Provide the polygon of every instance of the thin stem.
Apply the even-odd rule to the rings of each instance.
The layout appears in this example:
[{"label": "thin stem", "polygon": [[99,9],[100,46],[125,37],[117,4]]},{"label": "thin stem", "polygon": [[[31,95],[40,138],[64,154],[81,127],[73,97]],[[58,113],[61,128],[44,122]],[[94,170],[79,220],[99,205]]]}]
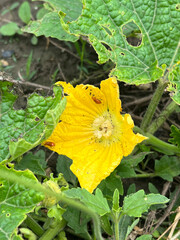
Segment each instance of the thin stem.
[{"label": "thin stem", "polygon": [[103,240],[101,233],[100,222],[98,215],[92,210],[83,204],[73,199],[66,196],[62,193],[57,193],[53,191],[42,186],[39,182],[35,183],[36,182],[26,177],[18,175],[18,177],[15,172],[14,172],[2,165],[0,165],[0,176],[6,180],[8,180],[14,183],[15,183],[26,186],[28,188],[33,189],[38,192],[45,193],[43,194],[48,195],[56,198],[58,203],[58,201],[59,201],[79,210],[84,212],[84,213],[88,215],[92,218],[94,227],[94,232],[97,240]]},{"label": "thin stem", "polygon": [[163,78],[159,80],[159,83],[153,96],[151,101],[145,114],[141,124],[141,128],[143,131],[147,131],[146,130],[152,120],[153,116],[155,112],[156,108],[158,105],[163,94],[164,90],[165,89],[167,85],[166,81]]},{"label": "thin stem", "polygon": [[114,212],[113,216],[114,214],[114,224],[115,236],[115,240],[119,240],[119,213],[118,212]]},{"label": "thin stem", "polygon": [[50,240],[54,239],[55,236],[61,231],[63,230],[66,225],[66,221],[63,219],[61,222],[57,223],[55,227],[51,227],[47,229],[45,233],[38,239],[40,240]]},{"label": "thin stem", "polygon": [[167,108],[162,111],[157,119],[152,122],[152,124],[148,127],[147,131],[152,134],[158,130],[158,129],[165,121],[175,110],[177,106],[177,105],[173,100],[167,107]]},{"label": "thin stem", "polygon": [[150,133],[146,133],[136,126],[134,128],[135,133],[136,132],[138,132],[144,135],[145,136],[149,138],[144,142],[148,144],[149,144],[153,147],[158,151],[162,152],[168,155],[180,154],[180,149],[174,145],[173,144],[169,144],[157,138],[151,134]]}]

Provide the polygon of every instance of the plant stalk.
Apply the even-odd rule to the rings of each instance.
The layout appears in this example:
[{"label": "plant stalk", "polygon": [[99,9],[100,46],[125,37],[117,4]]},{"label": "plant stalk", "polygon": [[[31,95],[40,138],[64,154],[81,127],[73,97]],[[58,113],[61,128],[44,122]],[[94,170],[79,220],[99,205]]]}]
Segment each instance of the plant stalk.
[{"label": "plant stalk", "polygon": [[157,138],[151,134],[150,133],[146,133],[139,128],[140,127],[135,126],[134,129],[135,132],[138,132],[142,134],[147,137],[149,138],[143,142],[145,142],[145,143],[149,144],[153,147],[158,151],[162,152],[168,155],[172,155],[176,154],[180,155],[180,149],[174,145],[172,144],[167,143]]},{"label": "plant stalk", "polygon": [[58,223],[57,223],[55,227],[51,227],[47,229],[43,235],[38,239],[40,240],[50,240],[54,239],[54,238],[59,232],[63,230],[66,225],[66,222],[63,218],[63,220]]},{"label": "plant stalk", "polygon": [[115,212],[114,215],[114,224],[115,236],[115,240],[119,240],[119,213]]},{"label": "plant stalk", "polygon": [[159,83],[152,98],[150,103],[147,109],[141,124],[140,128],[144,131],[146,131],[148,126],[149,126],[152,120],[153,116],[160,101],[163,94],[165,87],[166,89],[167,83],[164,78],[161,79],[159,79]]},{"label": "plant stalk", "polygon": [[159,127],[160,129],[160,127],[165,121],[175,110],[177,106],[177,105],[173,100],[167,107],[167,108],[162,111],[157,119],[153,121],[151,125],[148,127],[147,132],[151,133],[152,134],[158,130]]},{"label": "plant stalk", "polygon": [[42,236],[42,235],[44,232],[43,228],[28,214],[27,213],[27,217],[25,221],[25,222],[30,229],[39,237]]}]

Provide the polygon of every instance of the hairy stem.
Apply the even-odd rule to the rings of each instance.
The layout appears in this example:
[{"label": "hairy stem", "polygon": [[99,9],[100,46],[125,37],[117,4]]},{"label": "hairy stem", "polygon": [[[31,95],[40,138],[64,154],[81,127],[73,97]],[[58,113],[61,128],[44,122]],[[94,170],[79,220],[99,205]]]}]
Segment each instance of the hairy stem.
[{"label": "hairy stem", "polygon": [[150,133],[146,133],[139,128],[140,127],[135,126],[134,129],[135,132],[138,132],[142,134],[147,137],[149,138],[143,142],[145,142],[145,143],[149,144],[158,151],[162,152],[168,155],[180,154],[180,149],[174,145],[172,144],[167,143],[157,138],[151,134]]},{"label": "hairy stem", "polygon": [[63,220],[58,223],[57,223],[55,227],[49,227],[46,231],[39,239],[40,240],[50,240],[54,239],[54,238],[59,232],[63,230],[66,225],[66,222],[63,218]]},{"label": "hairy stem", "polygon": [[158,105],[163,94],[164,90],[165,89],[167,85],[166,81],[163,78],[159,80],[159,83],[152,98],[147,110],[146,111],[146,112],[142,121],[141,126],[140,126],[143,131],[146,131],[147,129],[147,128],[151,122],[154,114]]},{"label": "hairy stem", "polygon": [[25,221],[25,222],[30,229],[39,237],[44,233],[44,231],[42,227],[28,214],[27,213],[27,217]]},{"label": "hairy stem", "polygon": [[153,121],[151,125],[148,127],[147,132],[151,133],[152,134],[158,130],[158,129],[165,121],[175,110],[177,106],[177,105],[173,100],[167,107],[167,108],[162,111],[157,119]]}]

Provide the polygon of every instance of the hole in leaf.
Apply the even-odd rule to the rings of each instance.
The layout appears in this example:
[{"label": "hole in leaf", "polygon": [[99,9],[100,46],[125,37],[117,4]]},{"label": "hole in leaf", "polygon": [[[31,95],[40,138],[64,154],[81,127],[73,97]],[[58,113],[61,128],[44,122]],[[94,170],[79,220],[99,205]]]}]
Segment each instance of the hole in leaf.
[{"label": "hole in leaf", "polygon": [[142,35],[141,31],[137,25],[132,21],[130,22],[126,23],[128,24],[123,25],[122,29],[123,33],[124,34],[129,45],[134,46],[132,47],[137,47],[141,45],[142,39]]},{"label": "hole in leaf", "polygon": [[105,43],[101,42],[102,45],[108,50],[112,51],[112,50],[109,45],[108,45]]},{"label": "hole in leaf", "polygon": [[176,10],[179,11],[180,11],[180,4],[179,2],[176,6]]},{"label": "hole in leaf", "polygon": [[123,56],[125,56],[125,54],[123,52],[119,53]]},{"label": "hole in leaf", "polygon": [[15,102],[13,106],[15,110],[26,109],[27,103],[27,98],[25,96],[21,95],[19,95]]}]

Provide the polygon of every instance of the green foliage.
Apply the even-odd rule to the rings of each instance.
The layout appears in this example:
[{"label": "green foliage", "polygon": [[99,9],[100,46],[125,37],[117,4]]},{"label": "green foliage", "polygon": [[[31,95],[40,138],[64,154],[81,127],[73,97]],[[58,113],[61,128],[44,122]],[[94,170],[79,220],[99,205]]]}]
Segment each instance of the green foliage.
[{"label": "green foliage", "polygon": [[29,96],[27,100],[27,108],[23,109],[19,109],[15,110],[16,106],[15,103],[19,97],[13,94],[10,88],[12,84],[8,82],[4,82],[0,81],[1,96],[1,100],[0,109],[1,107],[0,136],[1,143],[0,150],[0,162],[8,159],[12,160],[20,156],[24,153],[33,148],[49,137],[55,127],[56,126],[60,116],[65,107],[66,101],[64,98],[62,101],[62,91],[61,87],[55,86],[54,91],[55,97],[43,97],[35,93]]},{"label": "green foliage", "polygon": [[0,33],[5,36],[12,36],[20,31],[19,27],[18,27],[17,23],[13,22],[9,22],[11,23],[8,23],[0,27]]},{"label": "green foliage", "polygon": [[39,154],[40,153],[32,154],[32,152],[27,153],[15,166],[15,169],[18,170],[23,170],[28,169],[32,171],[35,174],[39,175],[44,176],[46,175],[45,171],[46,163],[45,159],[45,155],[43,151],[42,152],[41,150],[42,154],[40,157]]},{"label": "green foliage", "polygon": [[[21,224],[21,223],[26,217],[26,213],[33,211],[34,207],[44,198],[44,194],[34,191],[33,189],[29,189],[22,185],[18,184],[15,182],[11,182],[0,178],[0,193],[1,191],[0,198],[0,239],[6,240],[10,239],[10,237],[13,233],[16,227]],[[24,171],[17,171],[12,168],[9,169],[4,166],[0,165],[0,169],[8,171],[8,174],[14,173],[17,177],[25,177],[36,183],[37,183],[37,179],[34,176],[32,172],[28,170]],[[19,239],[14,237],[13,239]]]},{"label": "green foliage", "polygon": [[146,156],[147,155],[151,153],[152,152],[142,152],[133,156],[124,157],[122,160],[121,164],[118,166],[117,171],[119,175],[123,178],[136,177],[136,175],[134,167],[136,167],[139,163],[143,161],[143,160]]},{"label": "green foliage", "polygon": [[[129,0],[127,1],[113,0],[105,2],[101,0],[97,1],[87,0],[84,4],[83,10],[81,16],[76,21],[65,24],[64,22],[64,27],[71,33],[78,35],[84,35],[88,37],[99,57],[99,63],[103,63],[110,59],[112,61],[116,64],[116,67],[112,70],[111,75],[116,76],[119,80],[134,84],[140,84],[155,81],[163,75],[164,69],[163,63],[168,67],[170,66],[179,59],[178,47],[179,37],[179,32],[177,27],[180,19],[180,14],[176,8],[177,1],[173,2],[156,2],[147,0],[133,2]],[[123,29],[126,25],[130,21],[136,25],[134,30],[139,29],[142,40],[141,44],[135,47],[129,44],[123,32]]]},{"label": "green foliage", "polygon": [[68,183],[72,183],[75,187],[77,180],[77,179],[75,175],[74,175],[70,169],[70,165],[72,164],[72,160],[69,158],[63,155],[59,155],[57,159],[57,162],[56,169],[58,173],[62,173],[64,177]]},{"label": "green foliage", "polygon": [[180,61],[178,61],[178,63],[174,65],[172,70],[169,75],[169,79],[170,83],[169,88],[168,90],[172,92],[172,98],[176,103],[180,105]]},{"label": "green foliage", "polygon": [[105,215],[106,213],[110,212],[110,209],[108,205],[107,201],[104,197],[100,189],[98,189],[95,191],[95,195],[89,193],[87,190],[78,188],[74,188],[69,190],[68,190],[64,192],[66,196],[73,198],[76,198],[80,200],[89,208],[95,211],[96,212],[101,216]]},{"label": "green foliage", "polygon": [[81,13],[81,10],[82,6],[80,0],[70,0],[66,1],[60,0],[59,1],[55,0],[45,0],[46,4],[43,6],[49,11],[45,14],[44,14],[42,18],[37,20],[38,21],[33,21],[29,22],[29,24],[23,28],[23,31],[27,31],[25,32],[36,34],[34,35],[39,36],[43,35],[47,37],[51,37],[56,38],[60,40],[71,41],[73,42],[78,40],[78,37],[67,33],[63,28],[60,22],[59,15],[59,11],[65,12],[66,14],[65,19],[63,20],[67,21],[65,22],[72,21],[78,18]]},{"label": "green foliage", "polygon": [[168,202],[168,200],[166,197],[159,194],[151,194],[145,195],[145,193],[143,190],[139,190],[139,191],[124,198],[123,207],[123,213],[129,215],[127,216],[140,217],[142,216],[142,213],[147,212],[150,206],[156,204],[163,204]]},{"label": "green foliage", "polygon": [[27,24],[28,24],[31,18],[31,10],[29,2],[25,1],[20,5],[18,12],[19,17],[22,21],[23,22]]},{"label": "green foliage", "polygon": [[159,176],[168,181],[173,181],[173,177],[178,176],[180,173],[180,163],[179,158],[175,157],[163,156],[160,160],[156,160],[155,163],[155,172],[157,176]]},{"label": "green foliage", "polygon": [[176,145],[180,148],[180,128],[179,130],[176,126],[172,125],[171,128],[171,132],[170,136],[173,138],[169,139],[169,143],[170,142]]}]

